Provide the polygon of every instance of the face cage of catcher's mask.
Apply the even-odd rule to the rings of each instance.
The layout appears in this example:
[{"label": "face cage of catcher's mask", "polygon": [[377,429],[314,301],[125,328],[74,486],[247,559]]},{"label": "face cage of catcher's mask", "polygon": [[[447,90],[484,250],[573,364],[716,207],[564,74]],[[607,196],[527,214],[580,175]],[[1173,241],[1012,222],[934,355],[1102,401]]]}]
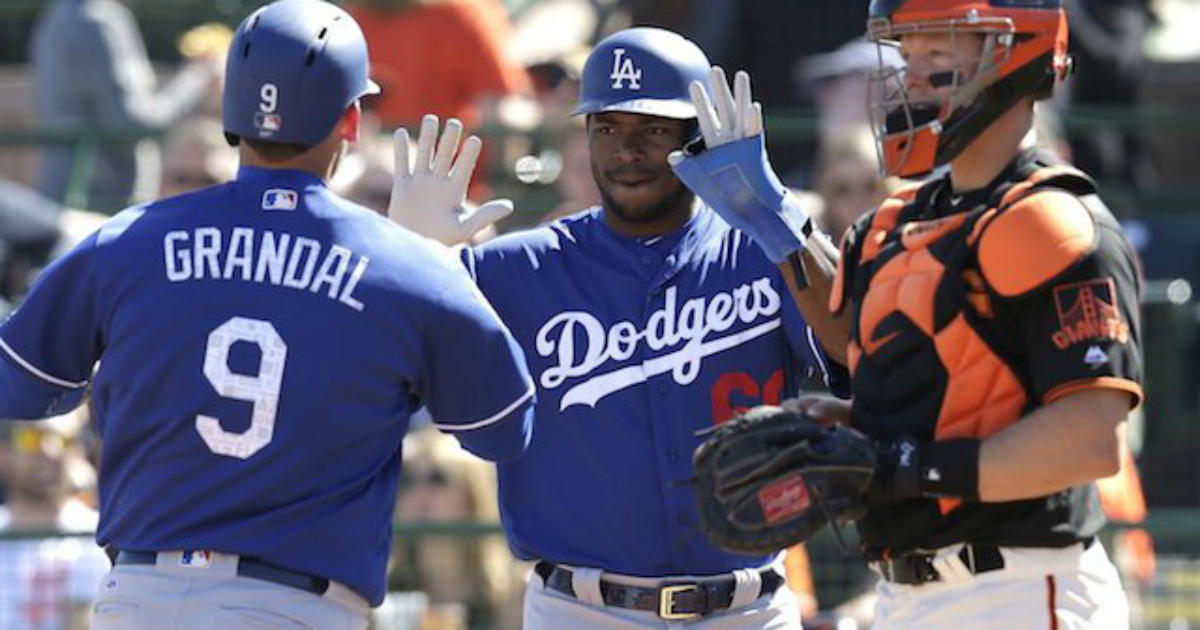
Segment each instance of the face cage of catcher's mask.
[{"label": "face cage of catcher's mask", "polygon": [[[963,19],[917,22],[894,26],[885,18],[873,19],[868,25],[868,38],[877,44],[878,68],[868,74],[868,106],[881,177],[892,175],[887,167],[885,145],[888,140],[899,140],[904,152],[893,170],[900,173],[908,162],[918,134],[926,132],[940,137],[944,125],[956,111],[974,101],[977,96],[997,79],[999,70],[1010,59],[1015,38],[1015,24],[1009,18],[985,18],[969,15]],[[905,84],[906,66],[888,65],[887,58],[899,58],[900,54],[886,55],[884,47],[899,48],[901,36],[919,33],[949,33],[951,49],[957,51],[957,38],[960,33],[984,35],[983,48],[976,59],[953,58],[947,72],[951,78],[946,99],[939,103],[919,103],[912,99]]]}]

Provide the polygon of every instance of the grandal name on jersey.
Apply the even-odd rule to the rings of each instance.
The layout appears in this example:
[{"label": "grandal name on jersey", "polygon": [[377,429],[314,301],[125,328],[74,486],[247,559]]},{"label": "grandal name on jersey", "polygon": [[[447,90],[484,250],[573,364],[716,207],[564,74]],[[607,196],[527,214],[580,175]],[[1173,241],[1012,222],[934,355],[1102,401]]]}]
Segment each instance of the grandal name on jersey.
[{"label": "grandal name on jersey", "polygon": [[164,235],[163,243],[166,275],[171,282],[211,279],[220,280],[238,280],[278,286],[324,295],[356,311],[364,311],[365,305],[353,295],[371,260],[339,245],[329,246],[315,239],[247,227],[234,227],[228,237],[217,227],[199,227],[192,230],[173,230]]}]

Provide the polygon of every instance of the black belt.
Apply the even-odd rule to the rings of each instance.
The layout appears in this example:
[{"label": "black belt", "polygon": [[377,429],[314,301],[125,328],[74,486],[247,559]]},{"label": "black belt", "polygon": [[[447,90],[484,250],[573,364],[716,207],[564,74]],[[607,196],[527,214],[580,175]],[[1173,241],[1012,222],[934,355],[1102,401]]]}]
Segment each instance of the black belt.
[{"label": "black belt", "polygon": [[[918,585],[941,580],[941,576],[933,564],[935,554],[925,553],[910,553],[891,558],[877,560],[871,563],[884,579],[893,583],[911,585]],[[993,546],[968,544],[964,546],[958,555],[963,564],[972,575],[1003,569],[1005,565],[1004,559],[999,547]],[[1093,536],[1082,543],[1085,550],[1091,547],[1096,540]]]},{"label": "black belt", "polygon": [[[319,596],[324,594],[329,588],[329,580],[289,570],[247,557],[239,557],[236,572],[238,576],[260,580],[294,588],[309,592]],[[121,551],[116,554],[115,565],[156,565],[158,553],[153,552]]]},{"label": "black belt", "polygon": [[[939,581],[941,576],[933,564],[935,554],[917,553],[909,553],[897,557],[878,560],[872,564],[885,580],[898,584],[917,585]],[[967,545],[957,554],[972,575],[1004,568],[1004,560],[998,546]]]},{"label": "black belt", "polygon": [[[694,582],[669,582],[656,587],[642,587],[616,583],[604,580],[600,580],[600,592],[605,605],[623,608],[654,612],[663,620],[681,620],[692,619],[729,609],[736,589],[736,579],[731,575]],[[543,580],[547,587],[571,597],[577,597],[572,584],[572,571],[545,561],[540,561],[535,566],[535,571]],[[784,582],[783,576],[773,569],[764,569],[759,571],[761,578],[761,588],[759,596],[773,594]]]}]

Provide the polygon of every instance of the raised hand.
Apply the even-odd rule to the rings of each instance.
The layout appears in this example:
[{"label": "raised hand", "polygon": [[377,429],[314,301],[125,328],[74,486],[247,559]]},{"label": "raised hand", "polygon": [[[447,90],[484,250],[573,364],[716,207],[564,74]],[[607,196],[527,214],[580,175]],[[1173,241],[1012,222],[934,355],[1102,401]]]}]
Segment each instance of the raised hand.
[{"label": "raised hand", "polygon": [[710,69],[711,101],[701,82],[693,81],[689,88],[692,99],[697,111],[701,133],[707,147],[713,148],[735,141],[755,136],[762,133],[763,123],[761,104],[752,101],[749,75],[740,69],[735,75],[733,92],[731,93],[724,70],[717,65]]},{"label": "raised hand", "polygon": [[712,67],[709,75],[711,90],[707,92],[699,81],[693,81],[689,88],[704,145],[692,143],[668,155],[668,161],[679,179],[727,222],[756,241],[771,261],[780,264],[805,248],[807,238],[813,229],[810,217],[782,184],[771,167],[766,153],[761,105],[752,100],[749,75],[743,71],[737,72],[731,93],[724,71],[719,67]]},{"label": "raised hand", "polygon": [[414,156],[410,156],[409,132],[402,128],[396,131],[394,141],[396,171],[388,210],[389,219],[421,235],[449,245],[466,242],[478,231],[513,212],[513,203],[507,199],[492,200],[472,209],[466,206],[466,193],[482,147],[482,141],[473,134],[459,147],[463,132],[462,123],[456,119],[449,119],[442,134],[438,140],[439,121],[435,115],[426,115],[423,119]]}]

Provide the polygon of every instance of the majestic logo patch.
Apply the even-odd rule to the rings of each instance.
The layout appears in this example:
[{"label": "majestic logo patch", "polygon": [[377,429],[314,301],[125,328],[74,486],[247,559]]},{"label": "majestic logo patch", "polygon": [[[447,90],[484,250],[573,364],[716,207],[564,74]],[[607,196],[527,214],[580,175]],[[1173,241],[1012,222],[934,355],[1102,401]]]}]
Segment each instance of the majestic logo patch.
[{"label": "majestic logo patch", "polygon": [[628,80],[630,89],[636,90],[640,90],[640,80],[642,76],[642,71],[634,66],[633,60],[625,56],[625,48],[617,48],[613,50],[614,56],[612,73],[609,75],[612,80],[612,88],[617,89],[624,89],[624,82]]},{"label": "majestic logo patch", "polygon": [[1088,349],[1084,357],[1084,363],[1093,368],[1095,368],[1108,362],[1108,356],[1099,346],[1093,345],[1088,348]]},{"label": "majestic logo patch", "polygon": [[1058,349],[1063,350],[1074,344],[1090,339],[1111,339],[1125,344],[1129,339],[1129,325],[1123,321],[1116,303],[1117,298],[1115,284],[1111,278],[1103,278],[1054,287],[1055,304],[1060,327],[1052,336],[1052,341]]},{"label": "majestic logo patch", "polygon": [[796,517],[809,507],[811,501],[809,493],[801,475],[797,474],[764,487],[759,491],[757,497],[765,519],[767,523],[773,524]]},{"label": "majestic logo patch", "polygon": [[298,194],[292,190],[275,188],[266,190],[263,194],[262,203],[263,210],[295,210],[298,204]]}]

